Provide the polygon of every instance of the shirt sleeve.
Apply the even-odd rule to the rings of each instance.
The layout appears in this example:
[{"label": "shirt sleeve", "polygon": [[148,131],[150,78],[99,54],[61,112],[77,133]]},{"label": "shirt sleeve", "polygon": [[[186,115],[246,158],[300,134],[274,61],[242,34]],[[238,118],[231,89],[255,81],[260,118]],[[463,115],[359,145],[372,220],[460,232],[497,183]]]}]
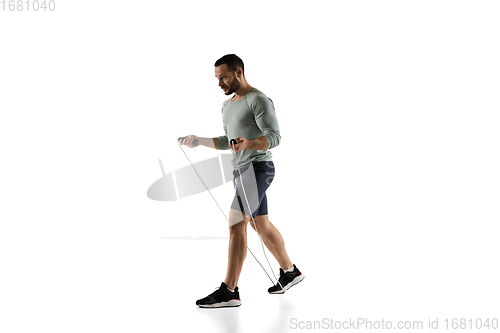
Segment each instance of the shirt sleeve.
[{"label": "shirt sleeve", "polygon": [[279,145],[281,138],[280,134],[278,121],[276,115],[274,105],[271,99],[265,96],[259,96],[255,98],[254,104],[252,108],[254,115],[256,123],[259,128],[268,141],[268,148],[266,149],[271,149]]},{"label": "shirt sleeve", "polygon": [[224,130],[226,134],[226,135],[220,136],[217,137],[217,138],[219,145],[219,150],[228,150],[230,149],[229,145],[229,141],[227,135],[227,126],[225,124],[224,126]]}]

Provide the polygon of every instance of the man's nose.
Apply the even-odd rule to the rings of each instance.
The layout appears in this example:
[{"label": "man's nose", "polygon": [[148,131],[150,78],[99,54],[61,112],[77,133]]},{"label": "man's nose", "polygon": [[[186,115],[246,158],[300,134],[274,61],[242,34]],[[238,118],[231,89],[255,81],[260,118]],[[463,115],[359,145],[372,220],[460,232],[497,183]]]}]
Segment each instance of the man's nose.
[{"label": "man's nose", "polygon": [[219,85],[220,87],[224,86],[224,82],[221,80],[223,79],[219,80]]}]

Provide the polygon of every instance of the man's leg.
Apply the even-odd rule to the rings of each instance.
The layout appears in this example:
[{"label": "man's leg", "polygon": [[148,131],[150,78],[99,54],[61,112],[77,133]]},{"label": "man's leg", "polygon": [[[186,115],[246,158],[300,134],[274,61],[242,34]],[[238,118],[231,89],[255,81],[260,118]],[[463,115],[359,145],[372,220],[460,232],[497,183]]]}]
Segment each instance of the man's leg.
[{"label": "man's leg", "polygon": [[[267,214],[265,215],[259,215],[256,217],[254,219],[258,232],[266,246],[276,259],[283,270],[291,269],[293,265],[289,258],[285,248],[284,241],[282,236],[278,230],[269,220]],[[249,222],[254,230],[255,230],[252,219]]]},{"label": "man's leg", "polygon": [[280,276],[276,285],[269,288],[268,291],[271,294],[281,294],[304,279],[304,276],[300,270],[291,262],[285,249],[283,238],[278,230],[269,220],[267,214],[265,215],[260,215],[254,218],[257,230],[266,246],[276,259],[280,265],[281,269],[280,272]]},{"label": "man's leg", "polygon": [[230,238],[228,256],[228,265],[226,279],[216,291],[204,298],[197,300],[196,304],[203,308],[235,307],[241,305],[241,301],[237,287],[238,281],[246,255],[247,245],[247,236],[246,227],[248,219],[242,212],[231,209],[229,216]]},{"label": "man's leg", "polygon": [[247,252],[247,224],[250,217],[239,211],[231,209],[229,215],[230,231],[230,235],[228,255],[228,264],[226,277],[224,282],[228,288],[234,290],[237,285],[238,281]]}]

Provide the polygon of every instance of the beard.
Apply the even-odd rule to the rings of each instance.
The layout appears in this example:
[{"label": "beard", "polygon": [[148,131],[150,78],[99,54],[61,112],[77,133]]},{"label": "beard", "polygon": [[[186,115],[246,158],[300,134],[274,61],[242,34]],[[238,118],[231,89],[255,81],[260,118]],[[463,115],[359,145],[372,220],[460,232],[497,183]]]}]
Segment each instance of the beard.
[{"label": "beard", "polygon": [[236,80],[227,87],[228,89],[226,93],[225,91],[225,95],[230,95],[234,93],[234,92],[240,88],[240,82]]}]

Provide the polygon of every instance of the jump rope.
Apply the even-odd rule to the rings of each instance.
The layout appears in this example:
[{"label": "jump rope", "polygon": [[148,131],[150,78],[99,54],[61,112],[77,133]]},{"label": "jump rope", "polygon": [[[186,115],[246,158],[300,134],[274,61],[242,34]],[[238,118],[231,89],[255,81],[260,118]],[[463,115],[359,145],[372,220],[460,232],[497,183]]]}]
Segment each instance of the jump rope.
[{"label": "jump rope", "polygon": [[[234,150],[234,145],[238,143],[235,139],[231,139],[230,143],[233,149],[231,149],[233,156],[234,161],[236,161],[236,165],[239,172],[241,185],[247,206],[249,209],[254,228],[256,231],[260,239],[264,255],[267,261],[275,279],[280,286],[284,293],[285,290],[277,278],[273,271],[266,254],[263,241],[259,233],[252,214],[253,211],[251,210],[244,187],[240,166],[239,167],[240,158],[236,159],[236,154]],[[178,144],[184,154],[195,171],[203,185],[205,186],[227,221],[229,222],[229,220],[214,197],[209,189],[203,181],[199,174],[182,147],[178,142],[186,137],[179,137],[177,141]],[[259,261],[247,245],[247,248],[254,258],[259,264],[274,285],[274,282],[269,275],[265,269]],[[197,145],[199,140],[193,139],[193,144]]]}]

